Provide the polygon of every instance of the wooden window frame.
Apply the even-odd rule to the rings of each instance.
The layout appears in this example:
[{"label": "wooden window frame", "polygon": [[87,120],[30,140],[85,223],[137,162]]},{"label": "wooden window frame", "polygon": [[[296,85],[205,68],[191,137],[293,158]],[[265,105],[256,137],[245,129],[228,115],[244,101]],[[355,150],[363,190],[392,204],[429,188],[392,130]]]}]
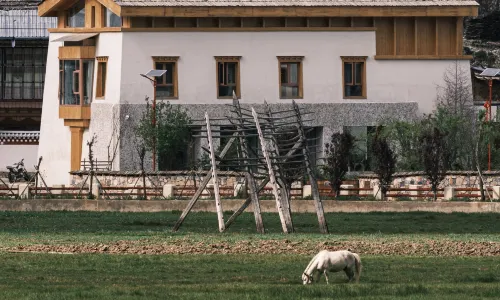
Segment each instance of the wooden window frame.
[{"label": "wooden window frame", "polygon": [[[159,100],[174,100],[179,99],[178,84],[178,64],[179,56],[154,56],[152,57],[153,61],[153,69],[156,69],[156,64],[159,63],[170,63],[174,65],[172,79],[172,84],[161,84],[157,83],[156,86],[173,86],[173,91],[174,95],[170,97],[166,97],[156,98]],[[156,96],[156,88],[154,92]],[[165,76],[167,75],[162,75]]]},{"label": "wooden window frame", "polygon": [[231,62],[236,63],[236,77],[235,84],[236,96],[239,100],[241,98],[241,94],[240,73],[240,64],[241,56],[216,56],[214,57],[216,62],[215,66],[216,70],[216,93],[217,99],[233,99],[233,96],[219,96],[219,85],[220,87],[219,78],[219,71],[218,64],[221,63]]},{"label": "wooden window frame", "polygon": [[[304,56],[277,56],[278,62],[278,83],[279,87],[278,92],[280,100],[281,99],[303,99],[303,91],[304,93],[303,84],[303,62]],[[281,89],[282,85],[281,80],[281,64],[283,64],[284,63],[297,63],[298,65],[298,85],[297,83],[298,91],[298,96],[296,97],[282,97],[281,94]],[[285,86],[294,86],[288,84]]]},{"label": "wooden window frame", "polygon": [[[107,65],[108,59],[107,55],[102,57],[96,57],[97,72],[96,85],[96,99],[103,99],[105,98],[106,90],[107,79],[108,69]],[[104,78],[102,73],[103,71],[101,67],[102,64],[104,64],[106,70]]]},{"label": "wooden window frame", "polygon": [[[342,64],[342,93],[343,99],[367,99],[367,91],[366,70],[366,66],[367,56],[341,56]],[[344,75],[345,77],[345,63],[353,63],[353,70],[352,77],[355,82],[356,75],[355,77],[355,67],[354,63],[363,63],[363,73],[361,78],[362,94],[361,96],[346,96],[345,85],[346,85]],[[351,85],[356,85],[354,82]]]}]

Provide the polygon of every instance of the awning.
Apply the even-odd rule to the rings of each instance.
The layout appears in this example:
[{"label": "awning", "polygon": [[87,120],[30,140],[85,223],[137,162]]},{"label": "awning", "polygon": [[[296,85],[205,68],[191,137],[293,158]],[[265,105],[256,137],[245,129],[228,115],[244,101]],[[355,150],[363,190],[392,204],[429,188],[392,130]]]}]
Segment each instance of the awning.
[{"label": "awning", "polygon": [[90,38],[99,34],[100,33],[81,33],[79,34],[72,34],[61,37],[54,40],[51,41],[53,42],[72,41],[81,41]]}]

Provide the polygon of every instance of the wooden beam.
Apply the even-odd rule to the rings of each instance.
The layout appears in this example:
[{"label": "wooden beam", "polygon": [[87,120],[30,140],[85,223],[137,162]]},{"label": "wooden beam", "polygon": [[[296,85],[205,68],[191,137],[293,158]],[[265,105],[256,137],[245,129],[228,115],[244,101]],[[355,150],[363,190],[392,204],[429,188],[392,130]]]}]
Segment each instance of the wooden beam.
[{"label": "wooden beam", "polygon": [[70,167],[71,165],[70,171],[75,171],[80,169],[81,162],[82,144],[83,138],[84,128],[80,127],[70,127],[71,135],[71,150]]},{"label": "wooden beam", "polygon": [[38,5],[38,15],[41,17],[53,17],[57,16],[58,12],[58,11],[67,9],[68,8],[75,4],[75,3],[80,0],[45,0],[45,1]]},{"label": "wooden beam", "polygon": [[111,32],[121,32],[122,28],[115,27],[95,28],[71,28],[65,27],[67,28],[49,28],[48,31],[50,33],[92,33]]},{"label": "wooden beam", "polygon": [[[122,32],[261,32],[284,31],[304,31],[308,32],[317,31],[374,31],[377,29],[374,27],[165,27],[163,28],[122,28]],[[50,32],[61,32],[56,30]]]},{"label": "wooden beam", "polygon": [[206,124],[207,132],[207,137],[209,145],[210,152],[210,156],[212,168],[212,181],[214,186],[214,190],[217,216],[219,227],[219,232],[223,232],[225,228],[224,223],[223,214],[223,210],[221,204],[219,185],[217,174],[217,164],[215,158],[215,151],[213,142],[212,137],[210,121],[208,114],[209,113],[205,113]]},{"label": "wooden beam", "polygon": [[60,29],[65,28],[67,23],[67,15],[65,11],[58,11],[58,17],[57,15],[58,20],[58,24],[57,28]]},{"label": "wooden beam", "polygon": [[112,0],[96,0],[115,14],[119,16],[121,15],[121,7]]},{"label": "wooden beam", "polygon": [[376,55],[375,54],[374,59],[379,60],[471,60],[473,57],[470,55]]},{"label": "wooden beam", "polygon": [[[212,176],[211,171],[206,174],[203,180],[198,189],[192,197],[176,223],[173,228],[173,232],[177,231],[189,213],[210,180]],[[233,143],[236,139],[237,132],[233,134],[233,135],[219,155],[220,158],[224,158],[227,153],[230,149]]]},{"label": "wooden beam", "polygon": [[413,6],[409,7],[401,6],[396,6],[376,7],[372,6],[312,7],[285,7],[281,6],[257,7],[196,7],[194,6],[184,7],[122,6],[119,16],[136,16],[177,17],[393,17],[416,16],[478,16],[478,6]]},{"label": "wooden beam", "polygon": [[252,106],[252,113],[258,133],[262,151],[264,157],[266,161],[269,174],[270,181],[273,188],[273,194],[276,201],[278,211],[282,227],[283,233],[292,233],[293,229],[286,219],[286,207],[283,206],[281,199],[281,193],[278,187],[278,185],[270,159],[269,154],[267,151],[267,145],[262,132],[259,122],[257,114],[254,108]]}]

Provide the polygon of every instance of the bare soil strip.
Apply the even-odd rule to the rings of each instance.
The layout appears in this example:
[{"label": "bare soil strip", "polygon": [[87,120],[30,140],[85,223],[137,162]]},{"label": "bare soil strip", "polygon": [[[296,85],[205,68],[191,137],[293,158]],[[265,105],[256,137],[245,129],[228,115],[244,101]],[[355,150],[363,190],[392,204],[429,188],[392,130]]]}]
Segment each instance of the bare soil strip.
[{"label": "bare soil strip", "polygon": [[295,242],[285,240],[243,241],[214,243],[206,242],[191,242],[187,240],[179,240],[161,244],[157,241],[144,240],[134,241],[119,241],[107,244],[93,243],[62,245],[21,245],[14,247],[2,247],[0,251],[15,252],[60,253],[97,253],[120,254],[146,254],[150,255],[167,254],[305,254],[312,255],[323,249],[333,250],[348,249],[361,254],[380,255],[444,256],[500,256],[500,243],[494,242],[436,241],[432,240],[420,242],[371,242],[367,241]]}]

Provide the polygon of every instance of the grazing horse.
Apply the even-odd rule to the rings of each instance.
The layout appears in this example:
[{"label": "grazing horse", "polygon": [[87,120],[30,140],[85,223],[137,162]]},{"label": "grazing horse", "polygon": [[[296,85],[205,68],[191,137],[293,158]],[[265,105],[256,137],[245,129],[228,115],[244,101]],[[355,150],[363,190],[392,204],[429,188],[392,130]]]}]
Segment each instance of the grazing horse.
[{"label": "grazing horse", "polygon": [[[314,280],[319,281],[322,272],[325,276],[328,285],[328,272],[335,272],[344,271],[348,277],[351,283],[355,278],[356,283],[359,282],[362,266],[360,256],[347,250],[336,251],[332,252],[327,250],[323,250],[316,254],[312,259],[305,270],[302,275],[303,285],[311,284]],[[320,275],[315,279],[314,278],[316,274]]]}]

